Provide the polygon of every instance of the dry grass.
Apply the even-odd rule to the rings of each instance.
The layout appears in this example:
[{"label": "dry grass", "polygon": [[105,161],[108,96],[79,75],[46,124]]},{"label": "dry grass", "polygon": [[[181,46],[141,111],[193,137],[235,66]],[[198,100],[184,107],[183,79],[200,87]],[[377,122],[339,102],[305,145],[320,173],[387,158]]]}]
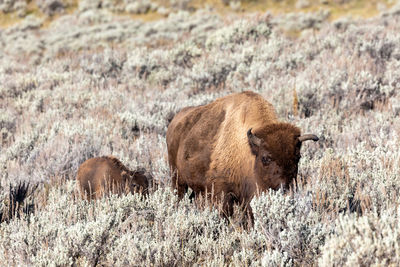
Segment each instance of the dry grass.
[{"label": "dry grass", "polygon": [[[192,11],[209,7],[216,11],[218,14],[227,15],[234,13],[238,14],[242,13],[255,12],[262,13],[267,11],[274,15],[296,12],[316,12],[322,9],[330,12],[330,20],[335,20],[342,17],[365,18],[369,18],[378,15],[383,9],[392,7],[395,1],[387,0],[375,0],[369,1],[361,0],[339,1],[327,1],[326,5],[317,0],[309,0],[307,6],[303,7],[296,7],[296,0],[273,1],[269,0],[245,0],[241,2],[237,10],[232,8],[222,0],[213,0],[201,1],[197,0],[181,1],[174,1],[154,0],[153,2],[158,5],[167,9],[176,10],[181,8]],[[50,16],[46,16],[39,8],[36,0],[27,0],[27,4],[25,13],[34,15],[44,19],[43,27],[46,27],[59,18],[60,14]],[[149,21],[160,20],[169,14],[165,14],[155,11],[149,11],[143,14],[130,14],[124,11],[114,12],[121,16],[127,16],[136,20]],[[23,17],[19,17],[15,12],[8,13],[0,12],[0,27],[5,28],[22,21]],[[64,14],[71,14],[76,11],[79,5],[79,0],[68,0]],[[298,34],[292,33],[292,37]],[[118,4],[122,2],[114,1]]]}]

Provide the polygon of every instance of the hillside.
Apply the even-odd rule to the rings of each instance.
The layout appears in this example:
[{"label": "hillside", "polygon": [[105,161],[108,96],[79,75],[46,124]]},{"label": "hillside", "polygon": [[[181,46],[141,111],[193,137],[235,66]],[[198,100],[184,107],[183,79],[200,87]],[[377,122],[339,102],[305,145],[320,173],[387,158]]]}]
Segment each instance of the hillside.
[{"label": "hillside", "polygon": [[[95,0],[77,1],[0,1],[0,169],[0,215],[12,214],[0,224],[0,262],[5,265],[152,266],[198,265],[217,266],[341,266],[400,265],[400,118],[400,3],[392,1],[265,1],[164,1]],[[239,210],[228,224],[219,215],[217,210],[197,201],[192,203],[187,195],[180,203],[171,190],[165,138],[168,122],[182,107],[209,103],[218,97],[245,90],[256,91],[273,104],[281,120],[295,124],[305,133],[316,133],[320,138],[319,142],[303,144],[298,177],[298,191],[285,195],[280,192],[267,192],[252,201],[255,219],[255,227],[246,231],[238,225]],[[157,186],[146,200],[137,195],[113,196],[90,203],[79,198],[74,179],[79,165],[88,158],[102,155],[114,155],[130,168],[144,167],[153,177]],[[22,180],[30,183],[24,208],[14,208],[9,196]]]}]

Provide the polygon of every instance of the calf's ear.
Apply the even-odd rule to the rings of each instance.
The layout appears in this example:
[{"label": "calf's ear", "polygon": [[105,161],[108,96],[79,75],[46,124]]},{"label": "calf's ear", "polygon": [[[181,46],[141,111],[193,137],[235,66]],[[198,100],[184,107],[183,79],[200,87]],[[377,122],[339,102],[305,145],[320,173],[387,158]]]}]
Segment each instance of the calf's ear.
[{"label": "calf's ear", "polygon": [[250,128],[247,132],[248,141],[250,146],[251,150],[252,153],[257,156],[259,151],[259,148],[261,144],[261,139],[256,136],[252,133],[252,128]]},{"label": "calf's ear", "polygon": [[123,171],[121,172],[121,176],[123,180],[124,181],[128,181],[130,178],[129,173],[125,172],[127,171]]}]

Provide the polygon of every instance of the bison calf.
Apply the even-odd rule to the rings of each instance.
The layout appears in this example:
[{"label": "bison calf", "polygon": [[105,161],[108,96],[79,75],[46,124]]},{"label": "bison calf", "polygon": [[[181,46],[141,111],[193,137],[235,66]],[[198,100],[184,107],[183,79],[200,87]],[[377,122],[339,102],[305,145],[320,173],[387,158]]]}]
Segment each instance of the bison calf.
[{"label": "bison calf", "polygon": [[130,193],[138,192],[147,193],[149,184],[148,179],[143,170],[131,171],[122,164],[116,157],[109,156],[90,158],[80,165],[76,179],[82,194],[85,194],[88,199],[97,199],[103,196],[103,194],[110,192],[118,194],[125,192],[132,192]]},{"label": "bison calf", "polygon": [[212,192],[214,197],[223,197],[223,212],[229,217],[233,211],[233,204],[237,203],[243,206],[245,211],[252,217],[249,203],[256,193],[270,189],[287,188],[297,176],[301,145],[306,140],[318,141],[318,137],[312,134],[302,135],[299,128],[288,123],[279,122],[273,107],[261,95],[247,91],[220,98],[207,105],[184,108],[175,116],[168,127],[167,134],[168,161],[173,174],[172,179],[172,186],[176,188],[181,198],[189,186],[196,194],[207,192]]}]

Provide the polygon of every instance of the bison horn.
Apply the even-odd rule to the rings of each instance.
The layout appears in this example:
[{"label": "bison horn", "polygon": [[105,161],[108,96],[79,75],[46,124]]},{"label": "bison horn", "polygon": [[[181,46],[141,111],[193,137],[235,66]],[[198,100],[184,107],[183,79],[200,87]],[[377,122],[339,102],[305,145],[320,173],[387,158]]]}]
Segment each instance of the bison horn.
[{"label": "bison horn", "polygon": [[261,144],[261,139],[257,137],[251,132],[252,128],[250,128],[247,133],[248,138],[250,142],[251,143],[257,146],[258,148]]},{"label": "bison horn", "polygon": [[319,139],[316,135],[312,134],[306,134],[304,135],[303,135],[299,137],[298,138],[299,141],[302,142],[309,140],[318,141]]}]

